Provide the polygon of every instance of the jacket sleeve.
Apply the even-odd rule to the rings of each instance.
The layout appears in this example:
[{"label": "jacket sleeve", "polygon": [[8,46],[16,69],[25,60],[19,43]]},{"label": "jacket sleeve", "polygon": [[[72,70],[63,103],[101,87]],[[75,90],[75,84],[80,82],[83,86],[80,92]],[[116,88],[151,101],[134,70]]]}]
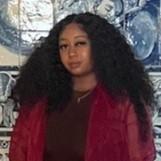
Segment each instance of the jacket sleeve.
[{"label": "jacket sleeve", "polygon": [[[152,127],[151,129],[149,137],[147,140],[148,141],[142,141],[140,138],[138,123],[137,117],[135,112],[134,109],[133,104],[130,104],[128,109],[127,118],[127,139],[128,149],[130,161],[154,161],[155,159],[156,152],[155,149],[153,136],[152,131]],[[149,114],[149,123],[151,123],[151,119]]]},{"label": "jacket sleeve", "polygon": [[30,132],[28,120],[29,112],[29,108],[23,107],[22,107],[19,113],[19,115],[16,121],[16,123],[13,129],[13,131],[11,135],[11,139],[9,151],[9,160],[12,161],[26,161],[27,159],[27,147],[29,135],[29,130]]}]

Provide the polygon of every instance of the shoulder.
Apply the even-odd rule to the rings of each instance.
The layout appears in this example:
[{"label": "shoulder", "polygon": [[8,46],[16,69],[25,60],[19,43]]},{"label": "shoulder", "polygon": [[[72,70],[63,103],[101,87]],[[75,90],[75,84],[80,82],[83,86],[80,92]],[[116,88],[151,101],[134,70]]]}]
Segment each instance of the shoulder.
[{"label": "shoulder", "polygon": [[129,109],[134,109],[134,106],[130,100],[130,99],[127,94],[123,96],[118,96],[111,94],[109,90],[105,88],[102,84],[98,84],[96,89],[95,96],[96,94],[95,98],[97,101],[98,102],[102,102],[99,104],[103,104],[107,106],[107,108],[104,108],[109,112],[107,113],[111,113],[113,114],[108,117],[113,118],[114,116],[114,119],[121,121],[125,121],[126,116],[129,111]]},{"label": "shoulder", "polygon": [[[45,114],[46,104],[46,100],[43,99],[36,102],[36,103],[31,105],[27,104],[21,106],[19,113],[19,115],[16,121],[16,123],[13,130],[11,134],[11,139],[9,153],[9,158],[12,160],[19,160],[21,157],[21,160],[26,160],[28,153],[30,153],[34,146],[35,140],[40,140],[38,136],[39,135],[41,136],[43,132],[43,130],[45,126],[45,118],[46,120]],[[32,144],[29,144],[29,142],[31,143],[32,141]]]},{"label": "shoulder", "polygon": [[[134,104],[127,95],[126,97],[121,98],[120,100],[116,102],[117,111],[119,112],[121,116],[120,116],[123,121],[127,123],[125,124],[130,124],[136,122],[134,123],[138,122],[138,114],[137,114],[135,109],[136,109],[135,105]],[[144,108],[146,114],[150,124],[151,124],[152,120],[152,113],[151,109],[148,105],[144,104],[145,105],[141,108]]]},{"label": "shoulder", "polygon": [[47,107],[47,100],[45,98],[41,98],[43,99],[40,99],[33,104],[24,104],[20,106],[19,114],[18,118],[16,122],[24,122],[28,120],[28,121],[32,119],[34,119],[34,117],[37,118],[45,114],[45,111]]},{"label": "shoulder", "polygon": [[[135,111],[135,106],[134,104],[127,95],[126,96],[122,96],[118,98],[115,102],[115,109],[119,114],[120,120],[121,120],[126,123],[128,124],[133,122],[137,122],[137,115]],[[145,109],[147,109],[148,109],[146,105],[145,104]],[[149,110],[145,110],[147,111]]]}]

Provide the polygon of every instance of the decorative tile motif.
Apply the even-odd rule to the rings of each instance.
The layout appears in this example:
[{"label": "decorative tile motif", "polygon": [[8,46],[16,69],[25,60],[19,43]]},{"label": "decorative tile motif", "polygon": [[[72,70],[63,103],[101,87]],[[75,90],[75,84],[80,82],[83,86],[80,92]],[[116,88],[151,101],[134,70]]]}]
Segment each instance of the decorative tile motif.
[{"label": "decorative tile motif", "polygon": [[12,129],[12,128],[15,123],[16,119],[18,116],[18,114],[17,109],[18,105],[14,103],[13,99],[10,97],[11,93],[11,89],[15,83],[16,79],[17,72],[13,71],[0,71],[0,161],[8,161],[8,152],[9,146],[10,136]]},{"label": "decorative tile motif", "polygon": [[[9,147],[9,142],[10,144],[9,140],[10,142],[10,137],[5,137],[7,136],[3,137],[0,137],[0,161],[9,161],[8,155]],[[1,134],[1,130],[0,132]]]},{"label": "decorative tile motif", "polygon": [[129,10],[125,17],[125,34],[129,42],[132,46],[136,55],[136,58],[142,60],[145,65],[152,66],[160,65],[159,43],[159,21],[160,11],[159,13],[160,6],[160,2],[157,0],[145,1],[145,3],[138,5],[135,7]]},{"label": "decorative tile motif", "polygon": [[161,159],[161,73],[157,73],[158,72],[154,73],[150,73],[150,75],[154,85],[154,97],[155,95],[154,109],[153,118],[152,116],[154,130],[155,136],[155,143],[157,151],[157,161],[160,161]]},{"label": "decorative tile motif", "polygon": [[[18,115],[17,111],[16,113],[17,105],[10,96],[11,96],[11,89],[15,83],[16,81],[14,77],[17,75],[11,75],[11,73],[3,71],[0,71],[0,127],[3,128],[12,128],[12,127],[15,123],[16,119]],[[16,72],[15,74],[17,74]]]},{"label": "decorative tile motif", "polygon": [[[49,29],[53,26],[53,5],[51,0],[0,0],[0,50],[3,51],[0,55],[0,64],[6,66],[20,66],[21,64],[21,60],[23,59],[31,53],[33,45],[33,41],[31,40],[37,41],[42,37],[48,35],[43,33],[48,33]],[[10,58],[13,61],[9,61]],[[32,32],[33,34],[30,33]],[[40,34],[35,34],[38,33]]]}]

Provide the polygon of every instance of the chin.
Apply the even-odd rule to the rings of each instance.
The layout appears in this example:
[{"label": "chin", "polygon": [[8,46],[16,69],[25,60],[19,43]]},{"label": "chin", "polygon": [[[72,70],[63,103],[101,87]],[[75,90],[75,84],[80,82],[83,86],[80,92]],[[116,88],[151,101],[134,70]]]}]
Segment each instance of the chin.
[{"label": "chin", "polygon": [[82,73],[77,73],[79,72],[75,73],[77,72],[71,72],[71,75],[76,77],[80,77],[85,75]]},{"label": "chin", "polygon": [[74,77],[83,77],[88,76],[92,73],[86,72],[71,72],[71,75]]}]

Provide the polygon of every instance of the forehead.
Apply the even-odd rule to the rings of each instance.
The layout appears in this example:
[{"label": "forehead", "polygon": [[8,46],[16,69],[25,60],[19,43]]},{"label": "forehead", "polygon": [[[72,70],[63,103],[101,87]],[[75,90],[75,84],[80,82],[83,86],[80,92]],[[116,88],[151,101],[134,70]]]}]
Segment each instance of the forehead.
[{"label": "forehead", "polygon": [[60,34],[60,36],[58,37],[62,38],[63,37],[75,35],[75,36],[80,35],[88,36],[87,35],[87,34],[83,29],[81,25],[76,23],[71,23],[66,26],[65,27]]}]

